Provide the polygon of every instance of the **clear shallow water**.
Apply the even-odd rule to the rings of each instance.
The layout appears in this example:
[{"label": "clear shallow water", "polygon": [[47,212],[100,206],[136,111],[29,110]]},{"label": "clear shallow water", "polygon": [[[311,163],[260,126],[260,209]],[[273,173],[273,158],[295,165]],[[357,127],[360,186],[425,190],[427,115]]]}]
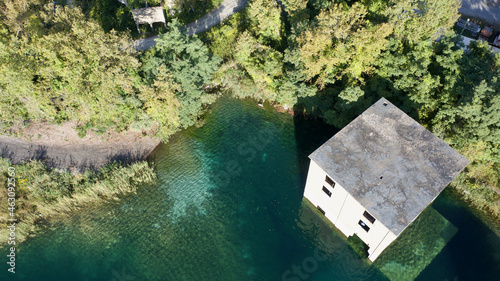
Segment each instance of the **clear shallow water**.
[{"label": "clear shallow water", "polygon": [[[272,108],[261,109],[254,101],[241,101],[225,98],[216,103],[206,117],[206,124],[200,128],[191,128],[174,136],[170,142],[157,148],[151,156],[156,165],[160,179],[157,185],[141,187],[137,195],[127,196],[120,201],[86,208],[56,223],[49,229],[19,247],[15,275],[7,274],[7,265],[3,262],[0,280],[250,280],[387,280],[378,270],[359,258],[347,245],[344,238],[338,234],[301,200],[308,164],[307,155],[336,131],[314,120],[304,120],[275,112]],[[437,257],[416,280],[496,280],[500,271],[500,238],[487,228],[446,192],[432,205],[460,230]]]}]

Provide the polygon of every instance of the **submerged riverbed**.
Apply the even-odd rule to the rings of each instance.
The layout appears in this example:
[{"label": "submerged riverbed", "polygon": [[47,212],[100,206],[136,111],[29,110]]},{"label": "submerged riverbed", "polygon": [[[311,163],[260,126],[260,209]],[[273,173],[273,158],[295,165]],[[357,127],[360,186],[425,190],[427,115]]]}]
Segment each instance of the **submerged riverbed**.
[{"label": "submerged riverbed", "polygon": [[[221,98],[205,116],[205,125],[199,128],[193,127],[176,134],[167,144],[162,144],[149,156],[158,171],[159,181],[156,185],[141,187],[137,194],[128,195],[120,201],[85,208],[57,222],[49,229],[19,246],[16,261],[16,274],[7,273],[6,249],[1,250],[4,261],[0,280],[117,280],[294,280],[388,280],[381,272],[352,251],[341,236],[303,202],[302,196],[308,165],[307,155],[335,133],[334,129],[314,120],[306,120],[277,112],[271,107],[259,108],[255,101]],[[416,280],[497,280],[500,273],[500,238],[470,213],[465,205],[445,190],[432,205],[435,209],[458,228],[458,232],[424,271]]]}]

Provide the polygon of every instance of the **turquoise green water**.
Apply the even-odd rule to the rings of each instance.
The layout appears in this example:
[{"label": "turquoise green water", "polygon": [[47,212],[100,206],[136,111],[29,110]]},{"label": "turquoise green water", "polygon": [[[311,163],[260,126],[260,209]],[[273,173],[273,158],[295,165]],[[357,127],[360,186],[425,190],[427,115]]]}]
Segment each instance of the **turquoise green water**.
[{"label": "turquoise green water", "polygon": [[413,281],[433,260],[456,234],[458,230],[454,225],[440,214],[431,206],[426,208],[412,224],[381,254],[373,264],[382,271],[382,273],[392,281]]},{"label": "turquoise green water", "polygon": [[[259,108],[255,102],[221,98],[207,115],[205,125],[200,128],[193,127],[174,136],[168,144],[159,146],[150,157],[156,166],[160,180],[155,186],[143,186],[136,195],[127,196],[120,201],[85,208],[67,218],[60,219],[48,229],[19,247],[15,275],[7,274],[7,264],[3,262],[0,280],[117,280],[348,280],[388,280],[379,270],[359,258],[347,245],[344,239],[301,200],[308,164],[307,155],[319,145],[334,134],[334,130],[314,120],[304,120],[275,112],[273,108]],[[444,193],[432,206],[457,227],[459,231],[416,280],[498,280],[500,257],[500,239],[451,196]]]}]

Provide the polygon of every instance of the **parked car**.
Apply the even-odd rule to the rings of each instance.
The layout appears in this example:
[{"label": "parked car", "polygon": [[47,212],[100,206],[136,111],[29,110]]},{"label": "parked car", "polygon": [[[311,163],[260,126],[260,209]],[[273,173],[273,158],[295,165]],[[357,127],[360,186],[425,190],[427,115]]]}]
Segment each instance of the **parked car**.
[{"label": "parked car", "polygon": [[497,47],[500,47],[500,33],[499,31],[496,35],[496,36],[492,44],[493,45]]},{"label": "parked car", "polygon": [[488,41],[488,38],[492,35],[493,31],[493,26],[491,25],[487,25],[489,26],[485,26],[481,31],[479,36],[479,40]]}]

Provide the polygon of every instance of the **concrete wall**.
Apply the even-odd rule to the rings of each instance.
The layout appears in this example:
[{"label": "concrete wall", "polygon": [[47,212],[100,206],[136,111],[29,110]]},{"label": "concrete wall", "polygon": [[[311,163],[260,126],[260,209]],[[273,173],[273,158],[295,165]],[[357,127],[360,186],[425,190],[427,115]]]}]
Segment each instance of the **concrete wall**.
[{"label": "concrete wall", "polygon": [[[369,259],[373,261],[397,236],[394,234],[378,220],[372,223],[362,215],[366,209],[354,199],[341,185],[336,182],[333,188],[325,181],[326,173],[311,159],[304,195],[314,206],[319,207],[325,211],[325,216],[343,233],[347,236],[351,236],[355,234],[369,246]],[[370,229],[367,233],[358,223],[361,219]],[[330,198],[322,189],[324,185],[332,194]],[[335,181],[335,175],[327,175],[332,179]]]}]

